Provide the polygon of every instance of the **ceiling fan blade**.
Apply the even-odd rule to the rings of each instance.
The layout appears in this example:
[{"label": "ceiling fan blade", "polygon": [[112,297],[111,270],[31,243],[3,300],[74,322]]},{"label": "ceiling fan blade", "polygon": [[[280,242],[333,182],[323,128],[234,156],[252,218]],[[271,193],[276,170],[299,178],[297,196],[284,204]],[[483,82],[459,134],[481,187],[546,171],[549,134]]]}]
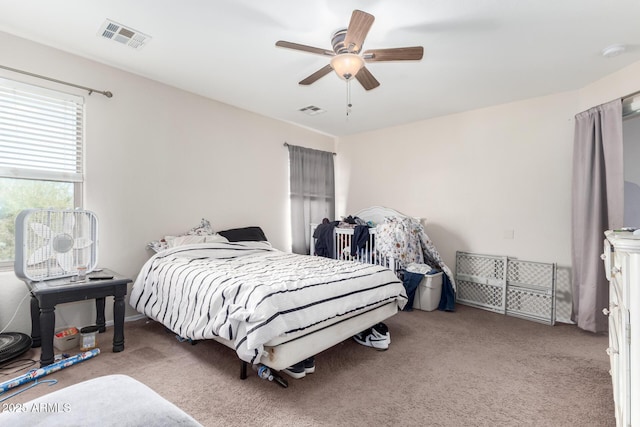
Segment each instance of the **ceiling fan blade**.
[{"label": "ceiling fan blade", "polygon": [[368,50],[363,53],[363,57],[366,62],[412,60],[422,60],[424,50],[422,46],[416,46],[414,47],[388,48],[389,49],[374,49]]},{"label": "ceiling fan blade", "polygon": [[329,50],[290,42],[280,40],[276,42],[276,46],[291,49],[317,54],[329,56],[334,56],[335,54],[334,52]]},{"label": "ceiling fan blade", "polygon": [[360,51],[367,35],[374,21],[374,16],[359,10],[354,10],[344,39],[344,45],[347,50],[352,53],[356,53]]},{"label": "ceiling fan blade", "polygon": [[375,88],[379,86],[380,84],[375,78],[368,70],[366,67],[362,67],[355,77],[367,91]]},{"label": "ceiling fan blade", "polygon": [[301,85],[309,85],[320,79],[322,77],[330,73],[333,69],[328,63],[327,65],[322,68],[301,81],[298,83]]}]

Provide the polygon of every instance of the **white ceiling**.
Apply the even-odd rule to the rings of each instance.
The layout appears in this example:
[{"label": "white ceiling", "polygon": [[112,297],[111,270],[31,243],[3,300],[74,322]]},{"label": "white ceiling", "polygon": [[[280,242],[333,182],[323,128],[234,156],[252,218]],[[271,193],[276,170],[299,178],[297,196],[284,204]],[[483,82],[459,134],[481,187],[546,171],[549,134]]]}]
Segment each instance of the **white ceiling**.
[{"label": "white ceiling", "polygon": [[[337,136],[346,135],[507,102],[579,88],[640,59],[640,0],[340,0],[59,0],[1,0],[0,5],[0,30],[30,39],[247,110]],[[421,61],[372,63],[367,66],[382,86],[367,92],[354,80],[351,89],[353,109],[346,118],[347,85],[332,72],[309,87],[296,83],[328,63],[328,57],[276,47],[274,42],[281,40],[330,49],[332,32],[347,27],[353,9],[361,9],[376,17],[364,44],[364,49],[423,45],[426,53]],[[150,43],[137,50],[98,36],[98,31],[107,18],[151,36]],[[613,58],[602,58],[601,49],[614,44],[627,44],[626,52]],[[297,110],[310,104],[327,111],[311,117]],[[0,64],[10,66],[10,53],[2,52]]]}]

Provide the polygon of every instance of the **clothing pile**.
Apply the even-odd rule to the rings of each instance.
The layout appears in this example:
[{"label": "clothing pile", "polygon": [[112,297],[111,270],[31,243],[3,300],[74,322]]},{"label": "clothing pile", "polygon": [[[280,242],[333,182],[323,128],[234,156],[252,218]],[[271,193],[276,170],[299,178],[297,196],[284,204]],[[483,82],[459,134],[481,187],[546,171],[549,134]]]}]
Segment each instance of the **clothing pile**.
[{"label": "clothing pile", "polygon": [[[402,279],[407,294],[408,300],[407,304],[404,306],[403,311],[413,311],[413,304],[417,289],[425,277],[439,272],[439,270],[426,264],[410,263],[404,271]],[[447,275],[443,273],[442,280],[442,287],[438,304],[437,309],[441,311],[455,311],[455,292]]]},{"label": "clothing pile", "polygon": [[352,245],[348,249],[346,255],[353,257],[358,254],[362,255],[362,251],[364,250],[369,239],[369,228],[373,225],[358,217],[350,215],[339,221],[331,221],[327,218],[323,219],[322,223],[317,226],[312,236],[315,240],[315,253],[310,255],[322,256],[330,258],[334,258],[334,238],[333,234],[334,228],[349,228],[354,230]]},{"label": "clothing pile", "polygon": [[432,267],[440,269],[449,279],[454,290],[455,290],[455,283],[453,275],[450,269],[444,262],[440,256],[435,246],[427,235],[421,223],[416,219],[409,217],[386,217],[384,223],[377,226],[376,237],[376,250],[384,256],[393,258],[399,262],[401,269],[405,270],[409,264],[415,263],[420,264],[426,264]]},{"label": "clothing pile", "polygon": [[[425,274],[434,273],[429,270],[441,270],[443,274],[443,286],[438,310],[454,311],[456,287],[454,277],[449,267],[445,264],[434,245],[426,233],[421,223],[416,219],[409,217],[387,217],[383,224],[378,225],[376,233],[376,249],[380,254],[398,260],[400,269],[404,270],[403,283],[410,299],[410,303],[405,306],[404,310],[408,311],[412,309],[413,296],[417,287]],[[426,271],[414,271],[417,265],[423,265]]]}]

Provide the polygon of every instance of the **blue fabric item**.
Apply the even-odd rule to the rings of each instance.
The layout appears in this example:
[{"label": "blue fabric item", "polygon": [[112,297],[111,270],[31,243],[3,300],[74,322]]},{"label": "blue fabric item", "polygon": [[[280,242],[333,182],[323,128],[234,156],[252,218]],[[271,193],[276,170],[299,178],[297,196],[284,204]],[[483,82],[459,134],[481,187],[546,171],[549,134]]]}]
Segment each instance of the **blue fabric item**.
[{"label": "blue fabric item", "polygon": [[424,277],[423,274],[405,271],[403,278],[403,283],[405,290],[407,294],[408,300],[406,304],[403,309],[403,311],[412,311],[416,290],[419,285]]},{"label": "blue fabric item", "polygon": [[455,292],[452,285],[449,277],[445,274],[443,274],[443,281],[440,301],[439,303],[438,310],[443,311],[448,311],[450,312],[455,311]]}]

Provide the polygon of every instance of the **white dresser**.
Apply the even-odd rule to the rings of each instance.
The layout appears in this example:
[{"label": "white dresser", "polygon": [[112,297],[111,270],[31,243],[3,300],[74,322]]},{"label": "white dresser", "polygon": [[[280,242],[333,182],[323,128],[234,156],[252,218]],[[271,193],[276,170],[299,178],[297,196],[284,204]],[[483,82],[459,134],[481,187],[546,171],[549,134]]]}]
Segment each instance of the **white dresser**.
[{"label": "white dresser", "polygon": [[609,316],[609,347],[607,351],[610,357],[612,379],[615,407],[616,422],[618,426],[640,426],[640,261],[640,235],[634,235],[630,232],[620,232],[606,231],[605,235],[603,259],[607,278],[610,282],[609,297],[609,307],[602,311]]}]

